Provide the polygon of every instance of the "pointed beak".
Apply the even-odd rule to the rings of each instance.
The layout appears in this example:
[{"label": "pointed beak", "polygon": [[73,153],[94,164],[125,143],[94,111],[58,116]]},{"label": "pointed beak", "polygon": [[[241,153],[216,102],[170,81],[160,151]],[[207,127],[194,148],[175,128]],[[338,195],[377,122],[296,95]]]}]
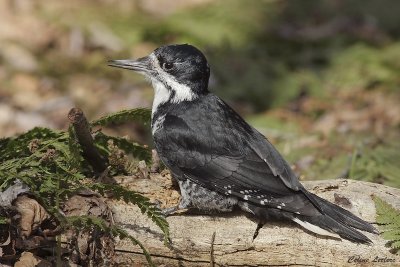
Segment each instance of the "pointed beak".
[{"label": "pointed beak", "polygon": [[145,57],[135,60],[109,60],[108,62],[108,66],[132,70],[139,72],[141,72],[147,74],[151,72],[153,68],[152,63],[149,57]]}]

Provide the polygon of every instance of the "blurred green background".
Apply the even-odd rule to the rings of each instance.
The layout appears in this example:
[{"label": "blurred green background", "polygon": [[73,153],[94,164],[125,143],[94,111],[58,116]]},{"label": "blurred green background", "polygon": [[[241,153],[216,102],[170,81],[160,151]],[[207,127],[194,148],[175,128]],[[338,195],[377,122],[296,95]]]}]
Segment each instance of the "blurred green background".
[{"label": "blurred green background", "polygon": [[[147,0],[2,0],[0,4],[0,137],[13,135],[38,126],[65,128],[68,121],[66,116],[71,106],[81,107],[90,119],[118,110],[143,106],[150,107],[153,95],[151,87],[142,77],[131,72],[113,69],[106,66],[107,59],[135,58],[146,55],[158,46],[171,43],[191,43],[207,54],[212,71],[210,89],[225,100],[274,143],[303,179],[327,179],[347,177],[400,187],[400,0],[349,0],[293,1],[229,0],[222,1],[200,0],[175,1]],[[114,134],[127,135],[151,146],[148,128],[137,125],[125,125],[108,130]]]}]

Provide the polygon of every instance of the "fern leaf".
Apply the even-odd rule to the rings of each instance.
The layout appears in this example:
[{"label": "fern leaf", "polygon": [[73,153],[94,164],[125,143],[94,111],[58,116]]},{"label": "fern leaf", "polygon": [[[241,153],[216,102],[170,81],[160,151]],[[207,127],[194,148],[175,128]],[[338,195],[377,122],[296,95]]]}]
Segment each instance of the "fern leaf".
[{"label": "fern leaf", "polygon": [[68,161],[70,166],[75,169],[78,170],[80,169],[80,165],[83,160],[82,153],[82,149],[77,140],[74,129],[70,126],[68,129],[68,142],[69,148]]},{"label": "fern leaf", "polygon": [[102,117],[101,118],[91,122],[91,126],[100,126],[98,125],[105,126],[111,124],[118,124],[130,121],[137,121],[146,124],[150,122],[151,115],[151,111],[149,109],[145,108],[138,108],[134,109],[124,110]]},{"label": "fern leaf", "polygon": [[31,141],[35,139],[42,140],[50,140],[58,137],[61,134],[48,128],[37,127],[17,137],[10,140],[5,144],[2,141],[2,152],[0,156],[0,162],[11,158],[15,157],[19,158],[25,155],[29,155],[30,154],[28,146]]},{"label": "fern leaf", "polygon": [[373,200],[374,200],[377,212],[377,216],[376,220],[382,233],[383,238],[387,240],[391,246],[396,249],[400,248],[400,211],[395,209],[389,204],[378,197],[374,196]]},{"label": "fern leaf", "polygon": [[114,237],[118,237],[122,239],[128,238],[134,245],[138,245],[142,250],[150,266],[154,267],[155,266],[151,259],[151,256],[144,246],[137,239],[132,236],[125,230],[115,225],[109,226],[107,222],[103,219],[98,217],[90,216],[71,216],[65,218],[66,226],[69,227],[74,226],[71,228],[78,229],[89,230],[95,227],[105,232],[110,234]]},{"label": "fern leaf", "polygon": [[4,224],[8,224],[8,219],[4,217],[0,217],[0,225]]},{"label": "fern leaf", "polygon": [[162,231],[164,234],[164,239],[166,244],[170,238],[169,233],[169,225],[165,218],[161,213],[160,209],[155,206],[149,199],[136,192],[128,190],[121,186],[112,184],[106,184],[95,183],[88,185],[88,189],[89,188],[98,192],[103,196],[107,191],[112,192],[113,198],[119,200],[123,200],[127,203],[131,203],[136,205],[140,208],[141,212],[146,214]]},{"label": "fern leaf", "polygon": [[[86,177],[76,169],[72,169],[66,164],[68,163],[62,160],[56,159],[55,162],[56,166],[64,172],[68,177],[69,174],[70,178],[74,178],[77,181],[82,180]],[[66,176],[65,178],[67,178]]]},{"label": "fern leaf", "polygon": [[11,140],[11,138],[0,138],[0,151],[3,151]]},{"label": "fern leaf", "polygon": [[[0,192],[9,187],[17,179],[29,187],[31,192],[47,211],[60,221],[65,221],[59,210],[60,204],[79,189],[86,188],[94,189],[103,195],[111,190],[115,199],[121,199],[128,203],[132,203],[138,206],[164,233],[165,241],[169,241],[169,225],[159,209],[147,198],[136,192],[129,191],[121,186],[89,182],[86,184],[85,177],[93,174],[90,169],[85,168],[80,146],[76,140],[72,127],[66,132],[37,127],[19,136],[12,138],[0,139]],[[110,137],[98,132],[96,143],[103,153],[109,154],[108,140],[112,140],[115,146],[136,157],[150,162],[151,152],[145,147],[122,138]],[[93,219],[77,219],[68,225],[80,224],[99,228],[121,238],[128,238],[135,244],[141,247],[147,259],[152,266],[150,256],[141,243],[122,229],[114,226],[109,227],[106,222]],[[146,122],[150,121],[150,111],[145,109],[135,109],[116,113],[94,122],[95,125],[105,125],[109,123],[120,122],[134,119]],[[0,225],[4,220],[0,216]]]},{"label": "fern leaf", "polygon": [[391,243],[391,247],[397,250],[399,250],[400,248],[400,241],[396,241]]},{"label": "fern leaf", "polygon": [[388,229],[382,228],[385,229],[383,233],[382,234],[383,237],[388,240],[399,240],[400,242],[400,233],[399,229],[390,229],[390,228]]},{"label": "fern leaf", "polygon": [[37,168],[32,168],[30,167],[36,163],[34,162],[30,162],[25,158],[20,159],[11,159],[4,162],[0,165],[0,191],[4,191],[7,188],[14,183],[15,180],[20,179],[24,179],[24,177],[29,177],[28,181],[31,183],[26,185],[28,186],[37,184],[37,181],[33,178],[39,177],[41,170]]},{"label": "fern leaf", "polygon": [[112,140],[114,144],[127,153],[141,160],[145,160],[148,164],[151,160],[151,151],[147,148],[143,146],[136,143],[131,142],[127,139],[118,137],[108,136],[102,133],[98,133],[95,138],[95,142],[96,144],[101,146],[102,147],[107,147],[108,140]]}]

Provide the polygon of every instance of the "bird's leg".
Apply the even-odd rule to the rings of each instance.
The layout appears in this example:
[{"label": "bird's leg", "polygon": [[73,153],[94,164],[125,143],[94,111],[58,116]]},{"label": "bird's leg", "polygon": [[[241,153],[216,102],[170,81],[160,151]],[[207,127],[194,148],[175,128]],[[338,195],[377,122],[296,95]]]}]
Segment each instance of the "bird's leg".
[{"label": "bird's leg", "polygon": [[166,208],[161,211],[164,216],[166,217],[185,210],[186,211],[191,205],[191,203],[189,199],[182,196],[178,205],[172,207]]},{"label": "bird's leg", "polygon": [[173,214],[174,213],[178,210],[179,210],[179,205],[177,205],[172,207],[166,208],[161,210],[161,213],[166,217]]},{"label": "bird's leg", "polygon": [[157,200],[152,204],[156,205],[154,206],[161,210],[161,214],[165,216],[166,217],[174,213],[178,210],[179,210],[179,205],[178,205],[171,207],[163,209],[161,209],[161,203],[162,205],[161,201]]},{"label": "bird's leg", "polygon": [[264,225],[264,223],[259,222],[257,225],[257,227],[253,235],[253,242],[258,235],[259,233],[259,231]]},{"label": "bird's leg", "polygon": [[182,207],[180,205],[180,204],[175,206],[167,208],[161,210],[161,212],[165,217],[186,211],[188,210],[188,208]]}]

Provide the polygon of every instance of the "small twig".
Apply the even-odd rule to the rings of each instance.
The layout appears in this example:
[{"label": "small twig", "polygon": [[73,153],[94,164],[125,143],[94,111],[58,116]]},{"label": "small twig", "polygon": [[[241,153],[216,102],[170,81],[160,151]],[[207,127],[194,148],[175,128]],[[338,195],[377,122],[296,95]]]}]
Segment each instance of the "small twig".
[{"label": "small twig", "polygon": [[210,258],[210,267],[214,267],[215,260],[214,257],[214,244],[216,233],[214,230],[212,237],[211,238]]},{"label": "small twig", "polygon": [[92,137],[90,129],[89,124],[82,110],[78,108],[73,108],[68,112],[68,117],[75,131],[76,136],[80,145],[82,146],[83,152],[83,156],[89,163],[93,168],[95,172],[99,173],[103,173],[106,169],[107,165],[107,161],[100,154],[94,145],[93,137]]},{"label": "small twig", "polygon": [[143,160],[141,161],[139,161],[138,166],[139,171],[138,174],[140,174],[141,178],[148,179],[150,178],[149,171],[148,167],[147,166],[145,161]]},{"label": "small twig", "polygon": [[103,183],[101,182],[108,183],[115,183],[115,181],[112,177],[112,180],[109,175],[108,175],[111,169],[111,166],[108,166],[99,176],[97,180],[97,182]]},{"label": "small twig", "polygon": [[160,158],[159,157],[156,150],[154,148],[152,151],[152,163],[150,169],[151,172],[153,173],[158,172],[161,166]]}]

